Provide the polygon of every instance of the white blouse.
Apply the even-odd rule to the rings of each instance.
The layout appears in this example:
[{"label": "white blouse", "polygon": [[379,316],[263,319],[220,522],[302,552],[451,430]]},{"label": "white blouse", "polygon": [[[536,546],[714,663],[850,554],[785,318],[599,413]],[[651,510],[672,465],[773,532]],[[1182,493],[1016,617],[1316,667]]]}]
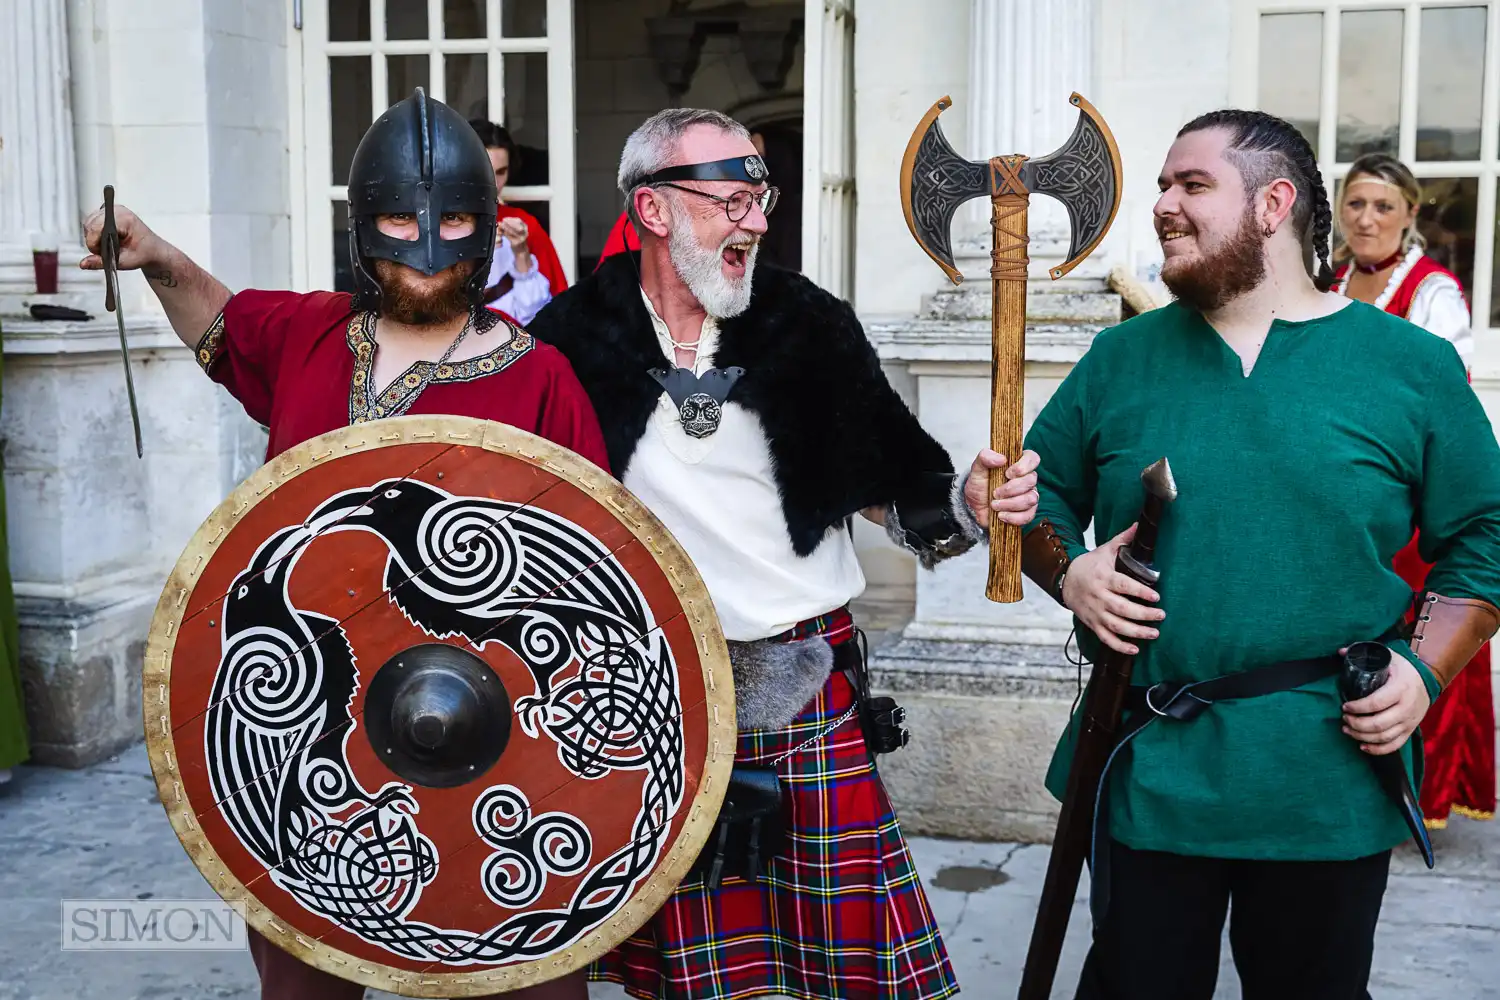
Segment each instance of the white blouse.
[{"label": "white blouse", "polygon": [[[1406,318],[1411,322],[1452,343],[1467,369],[1471,367],[1474,348],[1474,340],[1470,315],[1457,282],[1448,274],[1434,273],[1425,278],[1414,296]],[[1424,254],[1422,247],[1413,246],[1389,277],[1385,288],[1373,304],[1377,308],[1384,310],[1405,280],[1411,269]],[[1347,278],[1335,290],[1347,295]]]},{"label": "white blouse", "polygon": [[550,281],[541,272],[533,254],[530,268],[524,275],[515,271],[515,256],[508,240],[502,236],[497,240],[486,283],[487,287],[497,284],[506,272],[512,276],[513,284],[510,290],[485,304],[502,310],[512,317],[524,328],[551,299]]}]

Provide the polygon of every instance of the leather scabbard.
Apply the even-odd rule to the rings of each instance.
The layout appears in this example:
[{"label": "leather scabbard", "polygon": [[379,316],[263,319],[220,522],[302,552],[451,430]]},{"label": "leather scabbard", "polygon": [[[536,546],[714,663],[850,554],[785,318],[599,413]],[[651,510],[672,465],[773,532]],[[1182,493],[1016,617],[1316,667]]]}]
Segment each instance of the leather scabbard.
[{"label": "leather scabbard", "polygon": [[1029,532],[1024,536],[1022,544],[1022,572],[1062,605],[1061,585],[1063,576],[1071,561],[1064,543],[1049,519],[1043,519]]},{"label": "leather scabbard", "polygon": [[1442,688],[1446,689],[1459,672],[1500,628],[1500,609],[1486,601],[1475,599],[1453,598],[1429,592],[1423,596],[1410,643],[1412,650],[1431,670]]}]

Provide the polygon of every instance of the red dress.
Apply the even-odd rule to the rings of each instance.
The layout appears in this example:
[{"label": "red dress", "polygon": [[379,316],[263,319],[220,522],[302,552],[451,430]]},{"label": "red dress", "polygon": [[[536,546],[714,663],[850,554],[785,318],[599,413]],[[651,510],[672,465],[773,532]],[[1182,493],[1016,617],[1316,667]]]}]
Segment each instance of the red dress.
[{"label": "red dress", "polygon": [[[198,346],[198,360],[213,380],[226,387],[252,418],[270,430],[267,460],[304,441],[337,428],[387,415],[397,409],[430,362],[419,362],[372,400],[366,399],[365,384],[371,379],[374,357],[374,314],[353,312],[348,293],[248,290],[234,295]],[[598,421],[588,397],[562,354],[506,321],[481,336],[497,343],[487,354],[441,366],[407,412],[414,414],[451,414],[498,421],[537,434],[574,451],[607,471],[608,462]]]},{"label": "red dress", "polygon": [[533,259],[540,273],[548,278],[551,294],[555,297],[568,287],[567,279],[554,245],[540,222],[528,212],[518,207],[501,203],[497,210],[497,222],[509,218],[519,218],[528,228],[528,245]]},{"label": "red dress", "polygon": [[[1477,819],[1493,819],[1496,808],[1495,718],[1492,691],[1490,644],[1486,643],[1431,707],[1420,728],[1425,754],[1425,770],[1419,802],[1429,828],[1444,828],[1451,812]],[[1403,318],[1421,320],[1410,315],[1417,292],[1426,280],[1440,274],[1458,280],[1429,257],[1422,256],[1413,263],[1384,307],[1386,311]],[[1432,566],[1420,559],[1416,535],[1392,560],[1396,572],[1419,593]],[[1346,268],[1338,273],[1340,285],[1345,280]]]}]

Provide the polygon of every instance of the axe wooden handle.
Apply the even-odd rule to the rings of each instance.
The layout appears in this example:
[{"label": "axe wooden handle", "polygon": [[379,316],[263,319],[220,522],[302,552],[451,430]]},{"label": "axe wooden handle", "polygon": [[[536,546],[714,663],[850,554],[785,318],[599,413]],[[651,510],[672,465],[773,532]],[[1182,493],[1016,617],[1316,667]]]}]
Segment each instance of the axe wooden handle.
[{"label": "axe wooden handle", "polygon": [[[1028,253],[1027,195],[1012,193],[992,197],[992,374],[991,447],[1006,457],[1008,464],[1021,458],[1023,442],[1023,405]],[[1022,529],[1002,522],[992,514],[990,525],[990,559],[986,595],[992,602],[1013,603],[1022,600],[1021,559]],[[989,483],[991,494],[1006,482],[1004,469],[991,469]]]}]

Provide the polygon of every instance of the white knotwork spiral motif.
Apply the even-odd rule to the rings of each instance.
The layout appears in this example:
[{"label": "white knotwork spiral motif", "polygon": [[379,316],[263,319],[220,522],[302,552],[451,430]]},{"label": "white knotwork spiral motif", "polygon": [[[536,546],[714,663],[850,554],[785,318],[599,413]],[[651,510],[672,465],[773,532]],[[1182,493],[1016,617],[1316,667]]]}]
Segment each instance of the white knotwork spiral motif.
[{"label": "white knotwork spiral motif", "polygon": [[340,762],[324,757],[307,757],[302,776],[303,790],[311,802],[323,808],[334,809],[344,804],[348,798],[350,792],[348,775]]},{"label": "white knotwork spiral motif", "polygon": [[583,871],[593,850],[587,828],[574,817],[561,813],[547,813],[532,820],[529,799],[515,786],[501,785],[487,790],[474,806],[474,824],[482,839],[495,849],[483,866],[481,874],[486,893],[499,905],[518,909],[535,902],[544,891],[548,873],[571,875]]},{"label": "white knotwork spiral motif", "polygon": [[566,629],[557,621],[549,616],[541,615],[531,615],[521,633],[521,644],[529,663],[549,674],[572,658],[573,653],[568,640]]},{"label": "white knotwork spiral motif", "polygon": [[458,502],[437,505],[422,522],[419,542],[429,568],[420,577],[424,589],[453,596],[461,604],[480,603],[508,588],[521,567],[515,540],[509,532],[496,530],[494,510]]},{"label": "white knotwork spiral motif", "polygon": [[[685,790],[683,713],[672,651],[637,583],[596,536],[564,517],[529,505],[447,493],[433,484],[388,480],[332,497],[301,524],[286,526],[261,546],[225,604],[225,630],[204,745],[221,814],[274,881],[311,913],[406,959],[451,967],[539,959],[560,952],[616,914],[661,858]],[[520,790],[503,784],[482,792],[470,816],[489,854],[482,862],[482,884],[490,898],[510,912],[489,929],[444,927],[412,916],[441,864],[435,844],[417,828],[418,802],[402,782],[368,791],[349,766],[349,741],[357,732],[358,651],[339,621],[293,603],[290,583],[312,537],[338,530],[371,531],[390,548],[384,576],[387,595],[414,625],[435,636],[460,636],[478,646],[497,640],[525,662],[535,686],[513,700],[523,733],[555,743],[559,762],[576,777],[592,780],[620,770],[643,772],[634,818],[625,844],[604,848],[579,819],[557,810],[538,815]],[[561,901],[538,907],[552,876],[580,878]]]},{"label": "white knotwork spiral motif", "polygon": [[321,706],[322,670],[316,655],[304,655],[303,642],[278,629],[259,627],[244,630],[229,638],[219,670],[229,675],[221,684],[228,693],[234,710],[245,725],[268,731],[281,731],[301,725]]}]

